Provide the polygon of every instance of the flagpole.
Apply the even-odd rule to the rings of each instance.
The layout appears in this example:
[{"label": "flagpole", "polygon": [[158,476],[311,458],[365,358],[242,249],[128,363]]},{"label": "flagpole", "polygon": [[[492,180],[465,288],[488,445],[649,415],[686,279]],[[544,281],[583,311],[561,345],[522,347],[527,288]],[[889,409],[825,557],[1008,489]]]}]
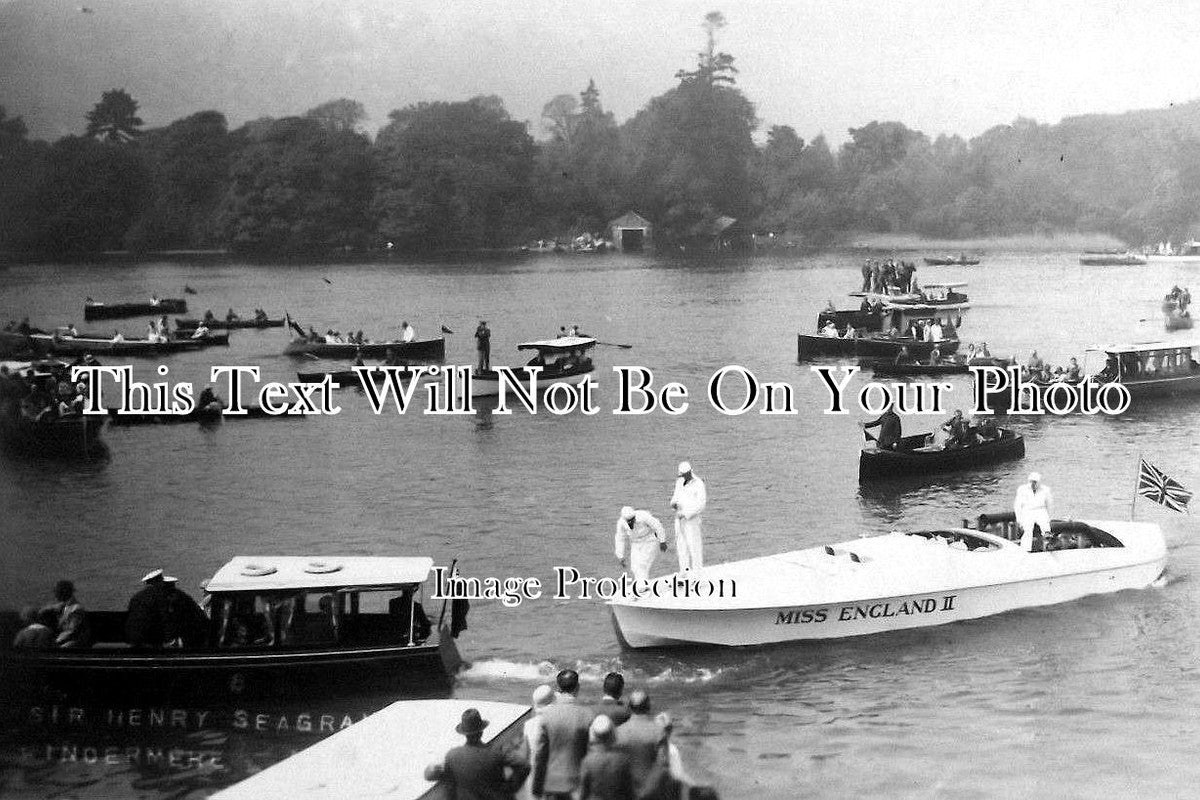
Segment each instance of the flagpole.
[{"label": "flagpole", "polygon": [[1141,451],[1139,451],[1137,463],[1137,469],[1135,475],[1135,485],[1130,508],[1130,521],[1133,522],[1138,491],[1141,473],[1141,466],[1143,459],[1143,455]]}]

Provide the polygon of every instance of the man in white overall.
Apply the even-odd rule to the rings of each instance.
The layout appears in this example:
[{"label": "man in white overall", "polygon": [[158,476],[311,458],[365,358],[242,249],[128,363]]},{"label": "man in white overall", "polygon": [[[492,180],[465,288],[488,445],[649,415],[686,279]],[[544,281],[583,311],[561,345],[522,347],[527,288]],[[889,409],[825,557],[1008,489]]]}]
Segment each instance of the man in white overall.
[{"label": "man in white overall", "polygon": [[707,498],[705,484],[701,479],[693,474],[690,463],[685,461],[678,465],[678,475],[670,505],[675,511],[675,541],[679,563],[679,570],[700,569],[703,565],[703,550],[701,524],[701,516],[706,507]]},{"label": "man in white overall", "polygon": [[[667,547],[664,529],[660,521],[646,510],[636,510],[630,506],[624,506],[616,525],[615,544],[615,554],[623,567],[628,566],[635,579],[649,581],[652,564],[660,550],[665,551]],[[629,552],[628,563],[626,559],[626,544]]]},{"label": "man in white overall", "polygon": [[1035,471],[1029,475],[1028,482],[1019,487],[1014,502],[1014,511],[1016,520],[1022,531],[1020,542],[1021,549],[1031,553],[1033,545],[1033,531],[1036,524],[1044,538],[1051,533],[1050,513],[1052,497],[1049,487],[1041,483],[1041,475]]}]

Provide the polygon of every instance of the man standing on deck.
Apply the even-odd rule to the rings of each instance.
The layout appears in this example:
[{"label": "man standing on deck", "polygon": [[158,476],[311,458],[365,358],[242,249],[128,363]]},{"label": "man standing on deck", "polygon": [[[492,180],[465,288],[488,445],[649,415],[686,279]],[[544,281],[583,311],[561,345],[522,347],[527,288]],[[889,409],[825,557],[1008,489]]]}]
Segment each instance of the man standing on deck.
[{"label": "man standing on deck", "polygon": [[412,342],[415,338],[415,330],[407,321],[403,321],[400,332],[401,334],[401,342],[405,343]]},{"label": "man standing on deck", "polygon": [[490,370],[490,338],[491,332],[487,325],[486,321],[480,321],[475,333],[475,337],[477,342],[478,366],[478,371],[485,371]]},{"label": "man standing on deck", "polygon": [[1020,547],[1027,552],[1032,552],[1033,544],[1033,533],[1036,526],[1044,538],[1051,533],[1050,513],[1052,497],[1049,487],[1041,483],[1040,473],[1034,472],[1028,476],[1028,483],[1023,485],[1018,489],[1014,503],[1014,511],[1017,522],[1021,529]]},{"label": "man standing on deck", "polygon": [[126,637],[129,644],[135,647],[161,648],[164,642],[164,622],[169,604],[169,589],[165,583],[163,570],[157,569],[144,576],[142,582],[146,585],[132,597],[129,603],[125,623]]},{"label": "man standing on deck", "polygon": [[702,568],[703,564],[702,528],[701,521],[707,502],[706,488],[704,482],[693,474],[691,464],[685,460],[678,465],[678,475],[670,505],[675,512],[675,541],[680,571]]},{"label": "man standing on deck", "polygon": [[[615,555],[623,567],[628,567],[635,580],[649,581],[651,568],[658,552],[667,550],[664,528],[660,522],[647,510],[636,510],[631,506],[624,506],[621,511],[616,527],[615,542]],[[625,552],[627,543],[629,554],[627,563]]]},{"label": "man standing on deck", "polygon": [[880,417],[873,421],[859,424],[863,429],[879,427],[880,431],[877,441],[878,448],[884,450],[894,450],[902,438],[902,427],[900,418],[895,412],[893,406],[889,404]]}]

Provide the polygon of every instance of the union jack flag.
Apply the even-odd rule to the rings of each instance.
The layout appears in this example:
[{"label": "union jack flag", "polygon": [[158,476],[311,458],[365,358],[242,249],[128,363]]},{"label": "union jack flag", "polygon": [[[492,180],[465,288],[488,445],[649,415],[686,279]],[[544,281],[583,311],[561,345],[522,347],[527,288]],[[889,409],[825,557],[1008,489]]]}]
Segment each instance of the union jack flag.
[{"label": "union jack flag", "polygon": [[1136,490],[1137,494],[1177,512],[1185,512],[1188,503],[1192,497],[1192,493],[1185,489],[1181,484],[1165,475],[1162,471],[1140,458],[1139,476]]}]

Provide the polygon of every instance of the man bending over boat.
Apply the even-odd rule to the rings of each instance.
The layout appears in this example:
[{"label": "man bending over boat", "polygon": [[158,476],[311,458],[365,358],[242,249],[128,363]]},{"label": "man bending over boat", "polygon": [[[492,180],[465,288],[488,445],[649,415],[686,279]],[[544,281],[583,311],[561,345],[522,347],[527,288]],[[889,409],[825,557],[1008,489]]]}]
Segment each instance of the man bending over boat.
[{"label": "man bending over boat", "polygon": [[[667,547],[664,529],[660,521],[646,510],[636,510],[631,506],[624,506],[616,525],[615,544],[615,555],[623,567],[628,566],[635,579],[649,581],[651,567],[659,551],[665,551]],[[627,542],[629,553],[628,563],[625,555]]]},{"label": "man bending over boat", "polygon": [[890,404],[876,420],[860,424],[863,429],[879,427],[880,431],[877,441],[879,449],[895,450],[902,437],[902,431],[901,420]]},{"label": "man bending over boat", "polygon": [[1014,503],[1014,511],[1016,520],[1022,531],[1020,542],[1021,548],[1027,552],[1032,552],[1034,531],[1036,527],[1044,538],[1051,533],[1050,512],[1052,497],[1049,487],[1043,484],[1039,473],[1033,472],[1028,477],[1028,483],[1024,484],[1018,489]]}]

